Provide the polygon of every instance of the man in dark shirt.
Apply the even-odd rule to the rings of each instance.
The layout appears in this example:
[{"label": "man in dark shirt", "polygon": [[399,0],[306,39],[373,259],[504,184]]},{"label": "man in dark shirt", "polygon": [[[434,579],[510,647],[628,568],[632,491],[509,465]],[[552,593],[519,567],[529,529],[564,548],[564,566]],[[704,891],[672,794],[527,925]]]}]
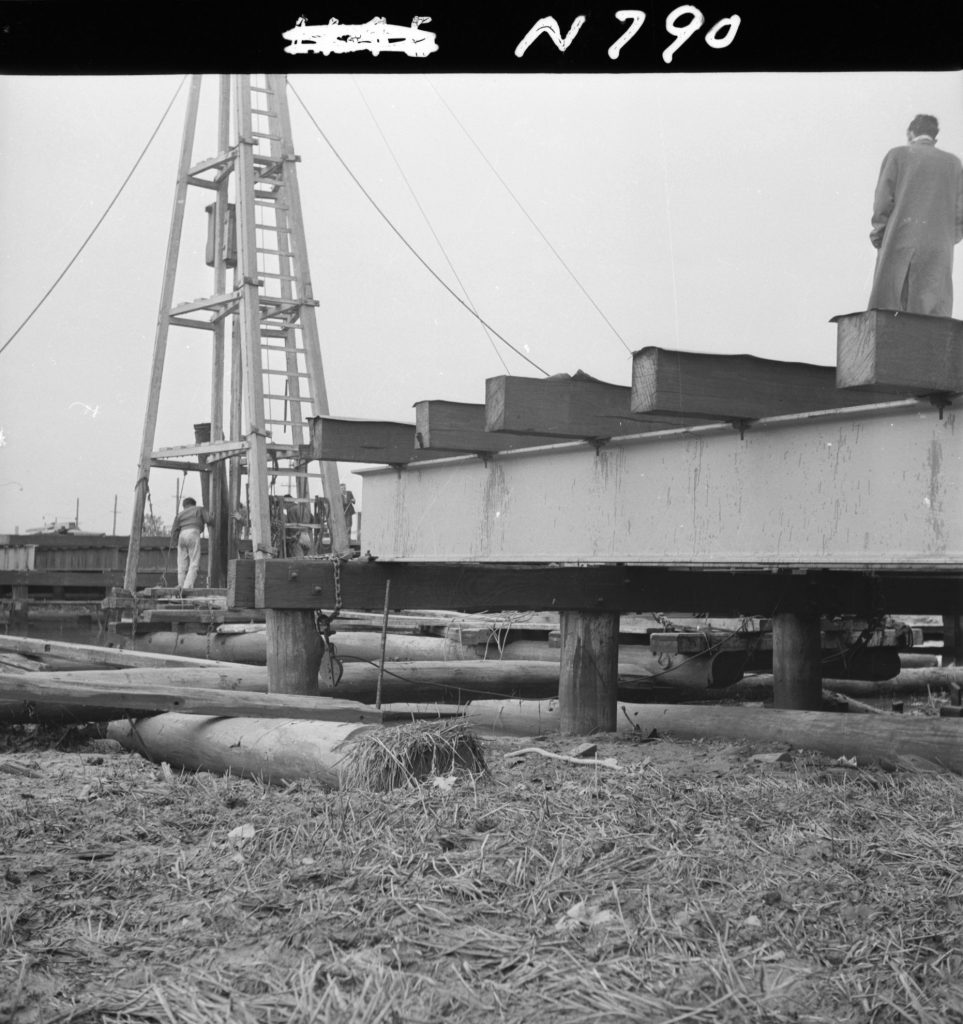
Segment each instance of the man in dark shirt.
[{"label": "man in dark shirt", "polygon": [[199,565],[201,550],[201,535],[205,526],[213,523],[213,517],[192,498],[188,497],[182,501],[182,510],[175,519],[172,529],[172,542],[177,544],[177,558],[178,586],[183,590],[189,590],[193,588]]},{"label": "man in dark shirt", "polygon": [[939,130],[937,118],[922,114],[914,118],[907,130],[907,145],[892,149],[885,156],[876,187],[870,240],[879,251],[868,307],[938,316],[952,316],[952,274],[954,245],[963,239],[963,169],[959,157],[936,148],[935,140]]}]

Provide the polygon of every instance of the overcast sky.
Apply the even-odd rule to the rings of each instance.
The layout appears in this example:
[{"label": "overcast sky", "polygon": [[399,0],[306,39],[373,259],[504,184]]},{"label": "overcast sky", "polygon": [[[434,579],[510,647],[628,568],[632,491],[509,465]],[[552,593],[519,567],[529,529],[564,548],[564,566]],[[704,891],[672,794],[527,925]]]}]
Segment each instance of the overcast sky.
[{"label": "overcast sky", "polygon": [[[612,383],[630,384],[631,351],[648,345],[833,365],[836,333],[829,317],[866,308],[875,256],[868,240],[873,189],[884,152],[904,142],[907,122],[921,111],[941,119],[940,146],[963,154],[963,77],[958,73],[613,75],[297,76],[289,80],[332,143],[404,238],[460,293],[445,253],[482,317],[548,373],[584,371]],[[156,139],[104,224],[50,297],[0,357],[0,534],[73,517],[78,499],[82,529],[111,532],[118,495],[117,533],[128,532],[187,89],[186,82]],[[289,97],[331,414],[413,422],[413,403],[427,398],[483,403],[485,378],[507,372],[537,377],[539,372],[487,334],[405,248],[331,153],[293,95]],[[181,81],[181,76],[71,77],[0,77],[0,346],[9,338],[78,249],[130,169]],[[193,423],[210,420],[208,333],[171,329],[156,447],[193,441]],[[203,257],[207,192],[191,189],[174,301],[209,295],[214,287]],[[215,155],[216,77],[206,77],[194,158]],[[171,520],[178,474],[155,470],[150,477],[154,510]],[[963,259],[958,255],[954,279],[958,318],[963,300]],[[364,501],[360,479],[344,464],[341,476]],[[571,275],[524,215],[532,218],[571,271]],[[200,494],[193,475],[187,493]]]}]

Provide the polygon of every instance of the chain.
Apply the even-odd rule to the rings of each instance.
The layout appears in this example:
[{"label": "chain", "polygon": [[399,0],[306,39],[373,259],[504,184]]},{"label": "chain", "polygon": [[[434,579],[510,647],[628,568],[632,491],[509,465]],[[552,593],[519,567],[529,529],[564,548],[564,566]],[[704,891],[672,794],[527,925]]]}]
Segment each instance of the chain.
[{"label": "chain", "polygon": [[335,604],[334,609],[330,617],[332,620],[338,616],[342,609],[342,592],[341,569],[341,559],[336,556],[333,560],[333,570],[335,593]]},{"label": "chain", "polygon": [[322,670],[326,660],[330,662],[331,684],[337,686],[343,673],[343,666],[336,656],[335,645],[331,640],[332,626],[333,620],[338,617],[342,609],[341,559],[332,555],[335,598],[334,607],[330,615],[326,614],[320,609],[314,610],[314,623],[322,644]]}]

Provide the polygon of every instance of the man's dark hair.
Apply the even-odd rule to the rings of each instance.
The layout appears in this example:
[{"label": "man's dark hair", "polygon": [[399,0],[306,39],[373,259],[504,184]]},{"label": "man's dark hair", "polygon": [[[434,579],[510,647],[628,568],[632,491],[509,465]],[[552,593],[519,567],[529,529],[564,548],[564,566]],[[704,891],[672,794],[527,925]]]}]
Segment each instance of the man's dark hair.
[{"label": "man's dark hair", "polygon": [[196,500],[190,497],[188,497],[183,499],[183,506],[188,507],[192,507],[196,506]]},{"label": "man's dark hair", "polygon": [[908,127],[909,132],[915,136],[926,135],[935,139],[939,130],[939,124],[937,118],[931,115],[925,114],[918,114],[913,118]]}]

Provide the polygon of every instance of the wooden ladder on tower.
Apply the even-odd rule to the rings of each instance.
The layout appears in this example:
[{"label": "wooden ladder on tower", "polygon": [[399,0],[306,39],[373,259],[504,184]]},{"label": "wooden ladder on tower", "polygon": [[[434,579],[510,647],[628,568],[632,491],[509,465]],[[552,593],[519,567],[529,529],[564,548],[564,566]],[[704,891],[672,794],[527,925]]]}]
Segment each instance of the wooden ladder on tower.
[{"label": "wooden ladder on tower", "polygon": [[[219,76],[218,155],[193,163],[193,152],[202,76],[192,78],[183,138],[153,355],[124,586],[134,593],[151,467],[200,471],[203,497],[214,517],[209,548],[211,585],[224,586],[227,558],[236,556],[241,521],[248,519],[254,558],[320,553],[322,532],[328,530],[332,555],[347,556],[350,542],[342,505],[336,462],[325,461],[313,472],[305,455],[309,417],[329,414],[313,293],[311,283],[284,74]],[[154,445],[169,327],[207,330],[212,336],[210,435],[196,434],[193,444],[156,449]],[[174,304],[173,291],[187,198],[192,187],[215,194],[206,209],[209,223],[207,262],[213,269],[213,293],[207,298]],[[227,437],[224,428],[225,377],[228,381],[229,413]],[[224,358],[230,324],[230,364]]]}]

